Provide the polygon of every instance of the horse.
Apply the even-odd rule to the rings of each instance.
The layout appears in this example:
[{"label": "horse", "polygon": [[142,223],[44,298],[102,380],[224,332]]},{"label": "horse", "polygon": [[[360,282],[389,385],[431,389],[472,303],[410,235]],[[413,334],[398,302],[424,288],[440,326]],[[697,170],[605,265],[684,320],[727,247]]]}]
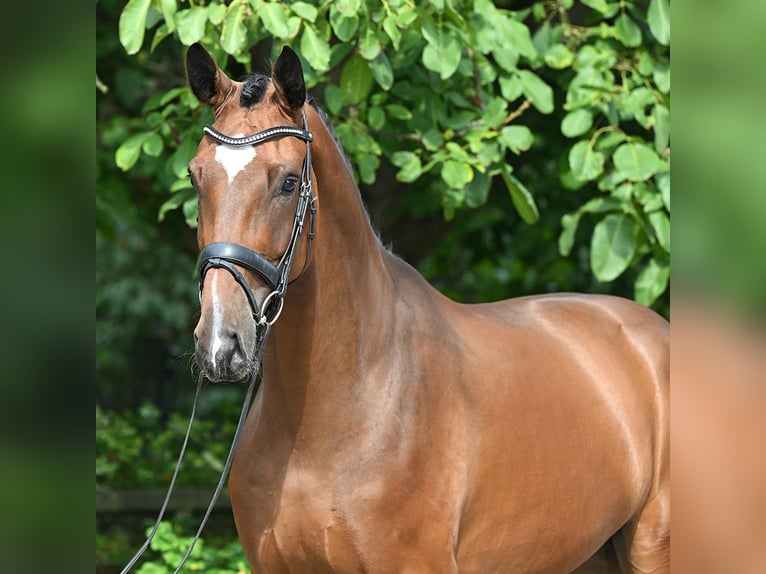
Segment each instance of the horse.
[{"label": "horse", "polygon": [[371,224],[349,164],[325,114],[307,92],[299,56],[286,46],[272,65],[271,76],[252,75],[239,82],[230,78],[200,44],[189,47],[185,63],[191,91],[214,112],[214,125],[206,128],[188,170],[199,198],[200,316],[194,331],[195,360],[210,382],[237,381],[259,372],[262,380],[241,435],[228,483],[238,537],[254,572],[553,573],[608,571],[669,572],[669,323],[655,312],[621,297],[568,293],[518,297],[492,303],[462,304],[441,295],[412,267],[383,246]]}]

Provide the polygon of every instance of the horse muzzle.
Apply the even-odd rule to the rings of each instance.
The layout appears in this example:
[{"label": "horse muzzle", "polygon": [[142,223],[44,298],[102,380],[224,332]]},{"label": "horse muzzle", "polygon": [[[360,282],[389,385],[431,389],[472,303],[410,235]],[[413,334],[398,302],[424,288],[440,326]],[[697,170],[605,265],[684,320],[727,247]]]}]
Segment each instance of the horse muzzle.
[{"label": "horse muzzle", "polygon": [[[207,379],[213,382],[223,382],[244,380],[253,374],[260,367],[253,358],[249,357],[247,351],[237,335],[207,338],[201,338],[195,334],[195,362]],[[204,339],[211,342],[207,344],[203,343]]]},{"label": "horse muzzle", "polygon": [[248,301],[239,287],[223,270],[212,270],[207,279],[207,285],[201,295],[201,315],[194,332],[196,365],[211,382],[219,382],[243,380],[253,374],[259,367],[255,354],[257,325],[252,315]]}]

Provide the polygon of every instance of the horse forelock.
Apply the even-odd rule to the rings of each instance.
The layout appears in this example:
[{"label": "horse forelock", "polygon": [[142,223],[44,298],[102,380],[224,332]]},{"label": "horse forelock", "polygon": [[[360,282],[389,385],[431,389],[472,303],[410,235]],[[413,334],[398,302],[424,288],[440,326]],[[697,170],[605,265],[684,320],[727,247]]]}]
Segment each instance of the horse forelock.
[{"label": "horse forelock", "polygon": [[[240,94],[240,105],[244,107],[249,108],[261,102],[264,98],[268,86],[271,82],[272,78],[263,74],[251,74],[246,76],[242,81],[243,85]],[[352,164],[343,147],[334,129],[332,122],[327,113],[320,105],[316,97],[308,93],[306,103],[313,109],[335,142],[340,153],[349,171],[353,171]]]},{"label": "horse forelock", "polygon": [[[240,105],[248,108],[262,101],[268,85],[271,81],[271,77],[261,74],[252,74],[245,77],[242,82],[243,84],[240,95]],[[306,101],[314,110],[320,118],[325,126],[341,148],[340,143],[336,135],[331,121],[327,113],[323,110],[314,96],[309,94]]]},{"label": "horse forelock", "polygon": [[260,74],[248,75],[244,80],[240,96],[240,104],[244,107],[250,107],[260,102],[263,98],[267,85],[272,81],[270,77]]}]

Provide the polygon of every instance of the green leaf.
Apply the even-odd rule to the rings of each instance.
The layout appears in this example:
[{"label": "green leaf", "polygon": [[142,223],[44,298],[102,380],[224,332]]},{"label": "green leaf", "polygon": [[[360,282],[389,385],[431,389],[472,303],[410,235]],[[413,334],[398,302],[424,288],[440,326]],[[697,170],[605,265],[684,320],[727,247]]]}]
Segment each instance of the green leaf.
[{"label": "green leaf", "polygon": [[509,166],[504,165],[501,171],[501,175],[511,196],[514,206],[521,217],[526,223],[531,224],[536,222],[539,218],[539,212],[533,197],[527,188],[512,174]]},{"label": "green leaf", "polygon": [[590,264],[595,277],[601,282],[610,282],[620,276],[630,264],[635,253],[636,247],[635,240],[636,226],[632,217],[626,213],[610,214],[595,225],[591,241]]},{"label": "green leaf", "polygon": [[574,145],[569,153],[569,164],[573,174],[577,178],[583,181],[590,181],[595,179],[603,173],[605,157],[602,153],[594,150],[589,144],[588,140],[581,140]]},{"label": "green leaf", "polygon": [[441,131],[432,128],[422,133],[422,138],[423,144],[426,149],[430,151],[435,151],[441,147],[444,143],[444,137]]},{"label": "green leaf", "polygon": [[349,15],[345,15],[337,9],[333,4],[330,11],[330,20],[331,26],[337,38],[343,42],[347,42],[354,38],[358,27],[359,22],[358,18],[355,14]]},{"label": "green leaf", "polygon": [[587,132],[591,129],[593,122],[593,114],[587,109],[581,108],[568,113],[564,117],[561,124],[561,130],[563,135],[572,138],[580,136]]},{"label": "green leaf", "polygon": [[342,93],[339,87],[333,84],[328,84],[324,92],[324,102],[327,107],[327,110],[333,114],[338,114],[343,106]]},{"label": "green leaf", "polygon": [[359,12],[361,7],[361,0],[338,0],[334,3],[338,10],[345,15],[351,15],[355,14]]},{"label": "green leaf", "polygon": [[473,7],[474,13],[481,15],[484,21],[489,24],[493,22],[498,16],[497,9],[491,0],[475,0]]},{"label": "green leaf", "polygon": [[521,80],[518,76],[506,76],[499,79],[501,94],[508,102],[512,102],[518,98],[523,92],[523,88]]},{"label": "green leaf", "polygon": [[178,179],[182,179],[188,177],[188,164],[195,155],[198,145],[198,139],[191,138],[185,138],[181,144],[172,155],[170,159],[170,167],[172,172]]},{"label": "green leaf", "polygon": [[562,229],[558,241],[559,253],[564,257],[569,255],[574,244],[574,240],[581,216],[579,212],[569,213],[562,216],[561,223]]},{"label": "green leaf", "polygon": [[534,141],[534,136],[529,128],[525,126],[510,125],[503,128],[500,134],[500,141],[507,147],[516,153],[530,149]]},{"label": "green leaf", "polygon": [[[288,15],[286,6],[277,2],[265,2],[261,4],[259,15],[266,28],[270,33],[278,38],[287,38],[290,34],[290,27],[288,24]],[[302,55],[308,60],[308,54],[304,52]]]},{"label": "green leaf", "polygon": [[186,188],[173,193],[161,206],[158,213],[158,221],[162,221],[168,212],[176,209],[192,198],[196,200],[196,191],[192,188]]},{"label": "green leaf", "polygon": [[381,45],[373,28],[371,27],[367,27],[359,42],[359,52],[364,59],[368,60],[372,60],[378,57],[381,52]]},{"label": "green leaf", "polygon": [[619,131],[611,131],[599,136],[595,147],[599,150],[605,150],[614,147],[626,140],[625,134]]},{"label": "green leaf", "polygon": [[133,167],[140,156],[142,147],[144,143],[154,132],[141,132],[130,137],[121,144],[116,151],[115,156],[115,163],[122,171],[127,171]]},{"label": "green leaf", "polygon": [[208,7],[208,19],[213,25],[217,26],[222,23],[227,12],[228,7],[224,4],[210,4]]},{"label": "green leaf", "polygon": [[140,49],[143,42],[146,26],[146,20],[151,0],[129,0],[125,6],[119,18],[119,35],[120,41],[128,54],[132,55],[137,53]]},{"label": "green leaf", "polygon": [[290,9],[299,16],[305,20],[312,23],[315,22],[318,12],[317,8],[314,6],[305,2],[299,2],[301,1],[290,4]]},{"label": "green leaf", "polygon": [[533,43],[528,27],[522,22],[510,17],[503,17],[496,20],[495,24],[497,27],[499,37],[503,43],[507,43],[513,46],[514,50],[520,54],[531,60],[537,58],[537,51]]},{"label": "green leaf", "polygon": [[657,186],[660,191],[663,204],[668,212],[670,212],[670,176],[667,172],[662,174],[659,174],[656,178]]},{"label": "green leaf", "polygon": [[615,167],[633,181],[642,181],[648,179],[663,166],[654,150],[642,143],[632,143],[628,142],[618,147],[613,156]]},{"label": "green leaf", "polygon": [[153,131],[149,136],[142,145],[142,149],[144,153],[155,158],[161,154],[164,147],[164,143],[159,133]]},{"label": "green leaf", "polygon": [[508,72],[512,72],[516,71],[519,58],[519,53],[512,44],[500,40],[496,40],[496,45],[492,51],[495,60],[500,67]]},{"label": "green leaf", "polygon": [[[183,211],[186,223],[191,228],[196,228],[198,223],[198,199],[195,194],[194,196],[188,199],[183,203],[182,210]],[[200,547],[198,554],[202,552],[202,548]]]},{"label": "green leaf", "polygon": [[649,306],[653,304],[666,290],[670,276],[670,266],[660,263],[653,257],[641,271],[635,281],[634,288],[635,300],[642,305]]},{"label": "green leaf", "polygon": [[439,73],[441,79],[446,80],[454,74],[460,63],[462,56],[462,47],[455,37],[447,33],[442,29],[437,29],[430,25],[424,22],[422,29],[423,34],[429,44],[423,49],[422,61],[426,68]]},{"label": "green leaf", "polygon": [[386,106],[385,106],[388,116],[392,118],[406,121],[412,118],[412,112],[403,106],[398,104],[391,104]]},{"label": "green leaf", "polygon": [[562,44],[556,44],[547,50],[544,56],[544,60],[549,67],[559,70],[564,69],[572,65],[574,61],[574,55],[568,47]]},{"label": "green leaf", "polygon": [[153,38],[151,43],[150,50],[153,52],[159,43],[163,40],[170,35],[171,32],[168,27],[166,22],[163,22],[156,30]]},{"label": "green leaf", "polygon": [[389,60],[385,52],[381,51],[379,55],[368,64],[371,70],[375,81],[379,84],[382,89],[387,91],[392,87],[394,80],[393,70]]},{"label": "green leaf", "polygon": [[666,213],[662,210],[650,213],[648,217],[660,245],[667,253],[670,253],[670,241],[671,235],[670,226],[670,220]]},{"label": "green leaf", "polygon": [[346,42],[339,42],[332,45],[330,59],[330,68],[335,68],[345,59],[354,48],[353,44]]},{"label": "green leaf", "polygon": [[654,67],[654,63],[650,54],[644,51],[639,57],[637,69],[642,76],[648,77],[652,74]]},{"label": "green leaf", "polygon": [[200,6],[196,6],[186,10],[178,12],[177,29],[179,38],[184,45],[190,45],[201,40],[204,35],[207,21],[207,7]]},{"label": "green leaf", "polygon": [[422,172],[422,166],[420,158],[414,152],[406,151],[400,151],[393,154],[391,160],[394,165],[400,168],[396,176],[399,181],[410,183],[418,179]]},{"label": "green leaf", "polygon": [[632,187],[629,197],[635,198],[641,205],[644,212],[648,214],[660,210],[664,207],[661,195],[658,188],[648,182],[637,182],[624,184]]},{"label": "green leaf", "polygon": [[[167,26],[169,32],[175,31],[175,23],[174,16],[177,10],[177,0],[161,0],[160,4],[163,17]],[[221,7],[225,9],[225,5]]]},{"label": "green leaf", "polygon": [[373,75],[367,62],[356,52],[345,64],[341,72],[340,79],[340,85],[343,103],[352,104],[358,103],[365,99],[372,87],[373,81]]},{"label": "green leaf", "polygon": [[583,4],[600,12],[603,14],[607,13],[609,10],[609,6],[606,0],[581,0]]},{"label": "green leaf", "polygon": [[519,75],[522,85],[522,89],[524,94],[541,113],[548,114],[552,112],[554,108],[553,95],[553,90],[541,79],[535,74],[528,70],[520,70]]},{"label": "green leaf", "polygon": [[397,26],[395,17],[389,14],[383,21],[383,28],[385,32],[391,40],[393,46],[395,50],[399,50],[401,39],[401,33]]},{"label": "green leaf", "polygon": [[465,191],[465,200],[467,205],[474,208],[483,205],[487,199],[491,184],[491,178],[485,174],[474,170],[473,178],[467,185]]},{"label": "green leaf", "polygon": [[330,56],[330,46],[315,30],[313,26],[305,26],[300,42],[301,52],[306,61],[318,72],[323,72],[329,70]]},{"label": "green leaf", "polygon": [[473,171],[470,165],[456,160],[448,160],[443,163],[441,171],[441,177],[449,187],[456,189],[463,189],[473,178]]},{"label": "green leaf", "polygon": [[502,125],[503,125],[507,116],[507,103],[505,99],[500,97],[492,97],[487,103],[482,115],[483,117],[484,124],[490,128],[496,129]]},{"label": "green leaf", "polygon": [[169,190],[172,193],[185,189],[192,189],[193,187],[189,177],[182,179],[178,179],[170,185]]},{"label": "green leaf", "polygon": [[369,154],[365,154],[357,158],[357,166],[361,181],[369,186],[375,182],[377,168],[379,167],[380,161],[377,156]]},{"label": "green leaf", "polygon": [[658,154],[662,154],[668,146],[670,135],[670,112],[668,108],[661,104],[655,104],[652,116],[653,115],[655,123],[654,126],[654,136],[655,149]]},{"label": "green leaf", "polygon": [[623,206],[622,202],[612,197],[595,197],[582,206],[575,212],[564,215],[561,220],[562,228],[558,243],[559,247],[559,251],[562,256],[568,256],[573,246],[575,234],[582,216],[586,213],[608,213],[622,210]]},{"label": "green leaf", "polygon": [[228,53],[234,55],[240,53],[245,46],[247,35],[247,31],[246,27],[243,23],[246,12],[246,7],[244,2],[233,2],[228,8],[223,23],[221,35],[221,47]]},{"label": "green leaf", "polygon": [[397,25],[401,28],[405,29],[411,25],[418,17],[419,11],[412,9],[411,5],[404,3],[400,5],[400,6],[395,16]]},{"label": "green leaf", "polygon": [[650,0],[648,11],[647,19],[651,33],[659,43],[666,46],[670,46],[670,9],[668,0]]},{"label": "green leaf", "polygon": [[385,124],[385,113],[381,107],[375,106],[371,106],[368,111],[367,118],[367,122],[370,127],[374,130],[380,130]]},{"label": "green leaf", "polygon": [[637,47],[641,45],[642,41],[642,36],[641,31],[637,24],[625,13],[621,13],[617,18],[615,22],[615,31],[618,39],[625,45],[629,47]]},{"label": "green leaf", "polygon": [[671,74],[670,66],[665,63],[655,63],[654,69],[652,75],[655,84],[660,91],[665,94],[668,94],[670,90]]},{"label": "green leaf", "polygon": [[602,191],[610,191],[608,192],[616,191],[617,187],[624,182],[627,178],[621,171],[613,170],[600,177],[599,178],[597,184],[598,189]]}]

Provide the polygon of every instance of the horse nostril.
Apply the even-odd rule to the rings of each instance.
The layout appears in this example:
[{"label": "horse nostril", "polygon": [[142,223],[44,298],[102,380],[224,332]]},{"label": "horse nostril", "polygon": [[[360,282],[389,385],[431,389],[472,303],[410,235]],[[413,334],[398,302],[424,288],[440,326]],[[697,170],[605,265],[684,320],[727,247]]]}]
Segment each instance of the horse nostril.
[{"label": "horse nostril", "polygon": [[237,347],[237,340],[235,336],[230,336],[225,338],[224,338],[215,353],[215,360],[218,365],[230,365],[232,358]]}]

